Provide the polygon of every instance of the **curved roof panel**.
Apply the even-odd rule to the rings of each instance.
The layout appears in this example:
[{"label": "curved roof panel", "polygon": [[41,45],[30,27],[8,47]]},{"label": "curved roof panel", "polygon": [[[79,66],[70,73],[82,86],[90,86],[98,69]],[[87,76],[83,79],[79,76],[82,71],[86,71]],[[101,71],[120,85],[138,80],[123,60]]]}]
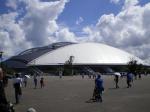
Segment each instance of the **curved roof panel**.
[{"label": "curved roof panel", "polygon": [[3,63],[7,64],[9,66],[15,67],[14,66],[20,67],[15,64],[17,63],[22,63],[21,67],[20,65],[21,68],[26,66],[27,63],[40,56],[48,52],[50,52],[61,47],[66,46],[71,44],[75,44],[76,43],[66,42],[57,42],[59,43],[54,43],[47,46],[34,48],[28,49],[24,51],[17,55],[10,58]]},{"label": "curved roof panel", "polygon": [[73,59],[73,64],[76,65],[82,65],[86,64],[90,65],[94,64],[95,65],[110,65],[114,64],[119,65],[125,65],[128,63],[131,58],[135,59],[140,63],[144,64],[144,62],[140,59],[126,52],[121,50],[104,44],[96,43],[80,43],[78,44],[73,44],[59,48],[50,52],[48,52],[35,59],[28,64],[31,65],[60,65],[66,63],[70,58],[71,56]]}]

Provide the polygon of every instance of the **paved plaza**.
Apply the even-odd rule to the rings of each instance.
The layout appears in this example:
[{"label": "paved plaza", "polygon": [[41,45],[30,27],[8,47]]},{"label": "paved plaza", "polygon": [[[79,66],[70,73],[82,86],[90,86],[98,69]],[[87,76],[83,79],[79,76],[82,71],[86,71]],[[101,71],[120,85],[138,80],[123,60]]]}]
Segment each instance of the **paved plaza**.
[{"label": "paved plaza", "polygon": [[[21,103],[17,105],[15,105],[16,112],[26,112],[27,109],[31,107],[35,108],[38,112],[150,112],[150,76],[143,76],[141,80],[138,79],[133,82],[133,87],[131,88],[125,88],[127,87],[125,78],[120,79],[119,86],[121,87],[118,89],[114,89],[115,85],[114,83],[113,76],[101,76],[104,80],[104,84],[105,90],[103,96],[103,100],[105,100],[101,103],[93,102],[87,102],[92,96],[93,91],[94,87],[94,80],[87,77],[86,76],[83,80],[80,76],[66,76],[61,79],[58,78],[60,77],[54,76],[46,76],[44,77],[45,81],[45,88],[40,89],[40,84],[37,89],[34,89],[33,80],[34,79],[29,79],[28,82],[27,88],[22,88],[23,94],[21,101]],[[9,80],[9,83],[7,88],[6,89],[7,97],[9,101],[14,102],[15,102],[14,93],[14,91],[11,80]]]}]

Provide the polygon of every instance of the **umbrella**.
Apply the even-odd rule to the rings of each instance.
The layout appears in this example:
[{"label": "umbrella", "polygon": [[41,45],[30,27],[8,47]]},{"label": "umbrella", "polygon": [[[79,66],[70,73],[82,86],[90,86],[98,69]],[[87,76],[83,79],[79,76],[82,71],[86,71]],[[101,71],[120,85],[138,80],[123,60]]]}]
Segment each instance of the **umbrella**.
[{"label": "umbrella", "polygon": [[25,77],[30,78],[32,78],[28,75],[25,75]]},{"label": "umbrella", "polygon": [[116,75],[120,76],[122,75],[118,72],[115,72],[114,75]]}]

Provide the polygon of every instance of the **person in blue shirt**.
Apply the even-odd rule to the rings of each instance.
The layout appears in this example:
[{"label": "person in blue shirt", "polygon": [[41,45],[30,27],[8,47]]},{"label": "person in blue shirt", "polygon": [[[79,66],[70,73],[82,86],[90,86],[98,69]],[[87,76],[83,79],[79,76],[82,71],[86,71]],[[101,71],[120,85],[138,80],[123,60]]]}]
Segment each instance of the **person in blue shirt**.
[{"label": "person in blue shirt", "polygon": [[127,88],[130,88],[132,86],[131,83],[133,80],[133,75],[130,71],[128,74],[127,72]]},{"label": "person in blue shirt", "polygon": [[95,80],[95,87],[94,91],[93,96],[94,97],[96,101],[98,101],[102,102],[102,93],[104,90],[103,84],[103,80],[101,79],[101,75],[98,75],[96,79]]}]

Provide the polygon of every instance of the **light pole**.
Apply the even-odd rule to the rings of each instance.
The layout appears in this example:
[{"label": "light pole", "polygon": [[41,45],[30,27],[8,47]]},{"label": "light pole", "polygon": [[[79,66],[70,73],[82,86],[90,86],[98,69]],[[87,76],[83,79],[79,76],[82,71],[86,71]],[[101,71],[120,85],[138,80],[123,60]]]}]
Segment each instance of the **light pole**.
[{"label": "light pole", "polygon": [[70,56],[71,69],[71,74],[72,76],[74,71],[73,70],[73,62],[75,57],[74,56]]},{"label": "light pole", "polygon": [[0,55],[1,61],[1,69],[2,67],[2,59],[3,51],[0,51]]}]

